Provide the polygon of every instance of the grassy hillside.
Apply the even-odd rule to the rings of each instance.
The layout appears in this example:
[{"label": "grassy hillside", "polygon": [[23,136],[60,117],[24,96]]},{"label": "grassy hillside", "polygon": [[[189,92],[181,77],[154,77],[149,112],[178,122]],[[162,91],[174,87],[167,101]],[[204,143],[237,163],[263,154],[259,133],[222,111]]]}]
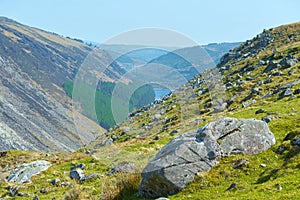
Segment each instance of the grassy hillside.
[{"label": "grassy hillside", "polygon": [[[288,58],[300,60],[300,23],[296,23],[266,30],[251,40],[245,42],[223,57],[216,70],[199,75],[164,100],[134,111],[127,120],[101,137],[96,141],[72,154],[51,154],[46,157],[44,154],[30,154],[26,152],[11,151],[5,156],[0,158],[1,163],[7,163],[8,167],[1,169],[4,174],[17,163],[22,163],[29,160],[44,159],[51,161],[53,165],[50,169],[35,177],[32,183],[23,185],[20,191],[33,195],[29,197],[16,197],[16,199],[31,199],[35,194],[42,199],[49,199],[53,197],[65,199],[137,199],[136,194],[140,179],[140,173],[145,165],[165,144],[178,135],[197,128],[209,122],[222,117],[235,117],[240,119],[253,118],[259,119],[266,118],[270,119],[269,126],[276,138],[276,144],[270,149],[263,153],[253,156],[240,155],[230,156],[224,159],[208,173],[198,174],[197,179],[180,193],[167,197],[174,200],[189,199],[299,199],[300,187],[300,164],[299,150],[292,145],[289,140],[300,137],[300,103],[300,62],[287,67],[284,60]],[[86,166],[85,173],[106,173],[116,164],[124,161],[135,162],[137,173],[119,173],[112,176],[106,176],[85,182],[79,182],[69,179],[68,174],[69,166],[85,162]],[[54,178],[58,178],[62,181],[69,181],[72,185],[65,187],[53,186],[48,182]],[[221,102],[218,98],[227,100],[224,112],[216,112],[216,102]],[[8,184],[2,181],[0,192],[4,197],[8,192]],[[248,164],[236,169],[232,166],[241,159],[247,160]],[[216,77],[222,77],[221,82],[212,82],[210,76],[213,72]],[[227,190],[231,184],[237,185],[233,189]],[[49,188],[48,192],[43,192],[42,188]],[[274,69],[268,70],[275,63]],[[222,94],[222,88],[227,88]]]}]

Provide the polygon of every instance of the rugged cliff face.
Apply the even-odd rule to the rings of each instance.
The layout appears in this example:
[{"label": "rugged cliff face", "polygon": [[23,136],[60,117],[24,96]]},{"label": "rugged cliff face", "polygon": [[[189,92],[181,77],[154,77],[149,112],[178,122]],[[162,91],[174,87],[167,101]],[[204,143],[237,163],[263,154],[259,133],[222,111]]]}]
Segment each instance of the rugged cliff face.
[{"label": "rugged cliff face", "polygon": [[[0,104],[1,108],[0,113],[0,136],[1,140],[0,149],[12,149],[46,151],[72,151],[78,148],[94,139],[99,131],[103,131],[103,129],[95,123],[78,113],[71,110],[70,103],[70,99],[66,96],[62,87],[65,82],[73,80],[82,63],[86,57],[93,49],[77,40],[68,39],[53,33],[46,32],[41,30],[23,25],[9,19],[0,17]],[[123,72],[115,63],[104,72],[100,74],[101,80],[108,81],[113,81],[119,78]],[[73,114],[80,119],[80,125],[76,128],[73,121]],[[105,52],[97,51],[99,58],[107,59]]]}]

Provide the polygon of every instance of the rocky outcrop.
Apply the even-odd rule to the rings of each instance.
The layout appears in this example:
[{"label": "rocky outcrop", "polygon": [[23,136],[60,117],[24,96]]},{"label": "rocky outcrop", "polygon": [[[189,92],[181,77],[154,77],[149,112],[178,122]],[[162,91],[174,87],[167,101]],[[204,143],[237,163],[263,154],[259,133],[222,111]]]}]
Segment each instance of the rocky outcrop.
[{"label": "rocky outcrop", "polygon": [[222,157],[234,154],[247,154],[252,155],[266,150],[275,144],[275,139],[265,122],[253,119],[243,120],[240,121],[234,118],[225,118],[208,124],[197,130],[192,131],[177,137],[161,149],[161,151],[155,156],[153,160],[149,162],[143,171],[142,176],[142,181],[137,195],[145,197],[155,197],[165,196],[176,193],[182,189],[195,178],[196,174],[209,171],[212,167],[218,164],[218,160]]},{"label": "rocky outcrop", "polygon": [[26,182],[30,182],[31,177],[40,173],[43,171],[47,170],[51,165],[51,163],[47,161],[41,160],[37,161],[35,161],[30,163],[26,163],[21,165],[17,168],[12,171],[11,171],[10,175],[7,180],[9,182],[15,182],[21,184]]}]

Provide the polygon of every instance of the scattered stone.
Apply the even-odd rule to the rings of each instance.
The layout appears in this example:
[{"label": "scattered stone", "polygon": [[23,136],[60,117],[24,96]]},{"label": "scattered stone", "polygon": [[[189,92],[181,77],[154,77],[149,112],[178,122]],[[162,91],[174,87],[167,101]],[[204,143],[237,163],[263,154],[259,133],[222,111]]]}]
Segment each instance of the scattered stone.
[{"label": "scattered stone", "polygon": [[242,106],[243,104],[243,108],[245,108],[253,104],[256,104],[258,102],[254,99],[243,103]]},{"label": "scattered stone", "polygon": [[261,166],[259,167],[261,167],[265,168],[266,166],[267,165],[263,163],[259,165]]},{"label": "scattered stone", "polygon": [[244,159],[239,159],[237,160],[232,163],[234,169],[241,169],[245,167],[248,167],[249,165],[249,161],[248,161]]},{"label": "scattered stone", "polygon": [[110,137],[104,141],[98,145],[102,146],[106,146],[112,144],[114,140]]},{"label": "scattered stone", "polygon": [[0,158],[6,157],[7,155],[7,151],[1,151],[0,154]]},{"label": "scattered stone", "polygon": [[161,118],[161,114],[158,113],[154,115],[154,120],[159,120],[157,119]]},{"label": "scattered stone", "polygon": [[273,82],[272,81],[269,77],[265,79],[264,82],[266,84]]},{"label": "scattered stone", "polygon": [[134,163],[132,162],[122,162],[113,167],[111,171],[110,171],[105,175],[109,176],[117,173],[134,173],[136,172],[136,168]]},{"label": "scattered stone", "polygon": [[129,127],[123,127],[122,129],[122,133],[120,134],[124,135],[128,133],[129,131],[130,133],[131,128]]},{"label": "scattered stone", "polygon": [[81,180],[84,176],[84,173],[82,169],[76,169],[72,171],[70,171],[70,178],[73,179]]},{"label": "scattered stone", "polygon": [[[20,192],[19,191],[17,195],[21,197],[27,197],[31,196],[27,193]],[[1,200],[1,197],[0,199]]]},{"label": "scattered stone", "polygon": [[278,155],[279,154],[281,154],[287,149],[285,147],[281,146],[279,146],[277,150]]},{"label": "scattered stone", "polygon": [[296,71],[296,69],[295,68],[291,69],[289,72],[288,70],[288,74],[289,76],[294,74]]},{"label": "scattered stone", "polygon": [[245,81],[246,80],[247,81],[251,81],[256,79],[252,77],[246,77]]},{"label": "scattered stone", "polygon": [[155,140],[159,140],[159,136],[156,136],[152,139]]},{"label": "scattered stone", "polygon": [[260,93],[260,89],[255,87],[256,88],[252,88],[251,90],[252,94],[259,94]]},{"label": "scattered stone", "polygon": [[35,200],[39,200],[39,198],[40,197],[36,196],[32,199]]},{"label": "scattered stone", "polygon": [[268,116],[264,116],[261,120],[262,120],[267,123],[271,122],[275,117],[274,116],[266,115]]},{"label": "scattered stone", "polygon": [[282,93],[281,95],[280,93],[280,98],[282,98],[290,96],[293,94],[293,91],[289,88],[287,89],[283,92]]},{"label": "scattered stone", "polygon": [[40,193],[48,193],[49,192],[49,188],[42,188],[40,191]]},{"label": "scattered stone", "polygon": [[264,109],[260,109],[256,111],[255,114],[260,114],[265,112],[265,110]]},{"label": "scattered stone", "polygon": [[290,141],[291,145],[295,148],[299,149],[300,147],[300,137],[295,139],[294,139]]},{"label": "scattered stone", "polygon": [[227,82],[225,85],[226,88],[229,88],[234,86],[231,82]]},{"label": "scattered stone", "polygon": [[102,177],[105,175],[101,174],[90,174],[86,176],[81,179],[81,181],[85,181],[96,178]]},{"label": "scattered stone", "polygon": [[280,184],[276,184],[275,186],[277,190],[281,191],[282,190],[282,186]]},{"label": "scattered stone", "polygon": [[70,168],[70,171],[72,171],[76,169],[84,169],[85,165],[85,164],[82,163],[75,166],[71,166]]},{"label": "scattered stone", "polygon": [[17,195],[18,194],[19,186],[11,186],[9,189],[9,195],[13,197]]},{"label": "scattered stone", "polygon": [[296,89],[293,93],[295,95],[296,95],[300,94],[300,88]]},{"label": "scattered stone", "polygon": [[282,66],[280,64],[276,62],[270,61],[268,65],[264,70],[263,73],[267,73],[275,69],[278,69]]},{"label": "scattered stone", "polygon": [[294,139],[299,135],[300,137],[300,131],[299,130],[297,131],[293,131],[288,133],[283,140],[284,141],[286,141]]},{"label": "scattered stone", "polygon": [[7,180],[9,182],[16,182],[20,184],[27,182],[30,182],[31,177],[40,173],[43,171],[47,170],[51,165],[51,163],[47,161],[41,160],[37,161],[35,161],[30,163],[26,163],[21,165],[12,171],[11,171],[10,175]]},{"label": "scattered stone", "polygon": [[298,62],[298,60],[293,57],[294,56],[289,55],[286,57],[282,60],[281,60],[279,64],[282,66],[282,70],[283,69],[289,68],[295,66]]},{"label": "scattered stone", "polygon": [[124,141],[125,142],[129,141],[131,138],[129,136],[125,138]]},{"label": "scattered stone", "polygon": [[279,71],[280,72],[276,72],[271,75],[273,76],[281,76],[283,73]]},{"label": "scattered stone", "polygon": [[172,137],[173,136],[178,133],[178,130],[173,130],[169,133]]},{"label": "scattered stone", "polygon": [[236,183],[232,183],[226,190],[227,191],[233,190],[237,188],[237,184]]},{"label": "scattered stone", "polygon": [[252,155],[266,150],[275,144],[275,138],[269,129],[266,123],[262,121],[253,119],[243,120],[240,121],[234,118],[225,118],[214,122],[209,123],[202,127],[179,136],[174,139],[160,150],[153,159],[147,164],[142,173],[142,181],[139,187],[138,196],[143,197],[148,197],[157,198],[161,196],[167,196],[176,193],[185,188],[187,184],[194,180],[196,174],[209,171],[213,166],[217,165],[220,158],[233,154],[247,154]]},{"label": "scattered stone", "polygon": [[54,179],[50,181],[51,184],[55,186],[58,184],[59,180],[60,179]]},{"label": "scattered stone", "polygon": [[261,66],[266,64],[266,62],[262,60],[259,60],[258,65]]},{"label": "scattered stone", "polygon": [[280,93],[278,92],[284,91],[291,88],[295,85],[300,84],[300,80],[296,80],[298,81],[293,81],[286,84],[280,87],[273,91],[273,94]]},{"label": "scattered stone", "polygon": [[69,182],[62,182],[58,185],[61,187],[70,186],[72,184]]}]

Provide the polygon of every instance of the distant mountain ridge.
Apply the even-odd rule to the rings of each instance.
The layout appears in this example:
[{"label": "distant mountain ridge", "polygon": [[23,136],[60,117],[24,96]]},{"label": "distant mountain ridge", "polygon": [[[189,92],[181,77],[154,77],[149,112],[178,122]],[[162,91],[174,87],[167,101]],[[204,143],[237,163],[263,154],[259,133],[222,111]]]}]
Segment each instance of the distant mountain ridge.
[{"label": "distant mountain ridge", "polygon": [[[110,54],[114,54],[114,52],[129,52],[119,56],[116,60],[122,68],[128,71],[140,65],[145,65],[149,63],[156,63],[161,64],[172,67],[177,69],[186,70],[185,67],[191,64],[187,64],[181,65],[186,62],[184,61],[176,55],[194,54],[194,58],[200,56],[196,54],[200,51],[204,51],[207,53],[206,57],[202,63],[206,63],[208,59],[211,59],[215,64],[218,63],[221,57],[230,50],[238,46],[241,42],[235,42],[229,43],[225,42],[223,43],[211,43],[206,45],[202,45],[191,47],[186,47],[182,48],[178,47],[152,47],[133,45],[115,45],[103,44],[98,46],[99,48],[109,52]],[[198,73],[190,72],[188,76],[190,78],[196,75]]]}]

